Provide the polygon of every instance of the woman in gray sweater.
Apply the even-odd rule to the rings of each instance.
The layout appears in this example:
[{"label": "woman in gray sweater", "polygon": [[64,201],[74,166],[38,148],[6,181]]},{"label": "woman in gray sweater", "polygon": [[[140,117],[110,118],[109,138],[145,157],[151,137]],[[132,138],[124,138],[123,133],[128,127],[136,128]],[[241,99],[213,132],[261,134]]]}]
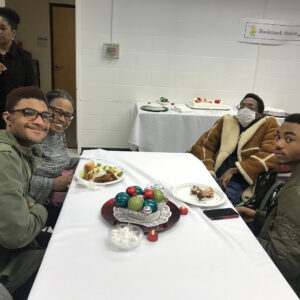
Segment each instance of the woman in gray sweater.
[{"label": "woman in gray sweater", "polygon": [[35,146],[42,150],[42,158],[33,175],[30,186],[30,193],[32,197],[37,202],[44,205],[48,211],[48,220],[47,224],[53,228],[59,215],[62,203],[73,177],[72,172],[65,171],[76,168],[79,158],[70,158],[67,151],[66,139],[64,132],[70,125],[73,118],[74,108],[74,103],[72,98],[69,93],[63,90],[51,90],[46,95],[50,105],[49,110],[54,115],[54,119],[52,123],[47,137],[41,143]]}]

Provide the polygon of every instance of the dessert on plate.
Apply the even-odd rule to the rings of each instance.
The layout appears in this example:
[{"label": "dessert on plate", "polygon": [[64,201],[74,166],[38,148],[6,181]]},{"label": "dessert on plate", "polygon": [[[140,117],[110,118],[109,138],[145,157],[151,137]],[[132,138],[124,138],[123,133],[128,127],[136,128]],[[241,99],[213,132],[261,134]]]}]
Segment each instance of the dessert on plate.
[{"label": "dessert on plate", "polygon": [[163,111],[166,109],[163,106],[157,103],[154,103],[149,101],[147,104],[148,105],[143,106],[146,110],[155,111]]},{"label": "dessert on plate", "polygon": [[202,99],[199,97],[194,97],[189,101],[185,104],[189,107],[193,109],[203,109],[222,110],[229,110],[229,106],[219,99],[212,100]]},{"label": "dessert on plate", "polygon": [[200,189],[198,186],[194,185],[191,190],[191,194],[196,195],[201,201],[204,198],[213,198],[214,196],[214,192],[212,188],[210,187],[209,187],[205,189]]},{"label": "dessert on plate", "polygon": [[161,98],[157,100],[157,104],[158,103],[162,105],[165,105],[170,103],[170,102],[167,98],[163,97],[159,97]]}]

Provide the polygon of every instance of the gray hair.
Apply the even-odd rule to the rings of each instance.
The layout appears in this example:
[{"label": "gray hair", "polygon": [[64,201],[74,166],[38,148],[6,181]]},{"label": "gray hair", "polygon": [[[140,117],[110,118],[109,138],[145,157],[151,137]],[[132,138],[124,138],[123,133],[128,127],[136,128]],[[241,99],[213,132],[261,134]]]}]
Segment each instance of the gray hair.
[{"label": "gray hair", "polygon": [[45,94],[50,105],[56,98],[63,98],[69,100],[71,102],[73,109],[75,109],[74,105],[75,107],[74,101],[70,94],[65,90],[57,89],[53,89],[55,90],[51,90]]}]

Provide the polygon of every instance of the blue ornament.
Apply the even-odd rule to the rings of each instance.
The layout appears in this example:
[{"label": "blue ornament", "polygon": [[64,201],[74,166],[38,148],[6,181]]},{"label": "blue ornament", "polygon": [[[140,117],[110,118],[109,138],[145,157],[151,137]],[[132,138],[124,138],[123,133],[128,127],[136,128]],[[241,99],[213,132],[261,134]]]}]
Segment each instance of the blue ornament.
[{"label": "blue ornament", "polygon": [[143,195],[144,193],[143,189],[142,188],[138,186],[134,186],[134,187],[136,190],[136,194],[139,195]]},{"label": "blue ornament", "polygon": [[144,207],[147,206],[148,206],[152,209],[152,213],[156,212],[158,208],[157,204],[154,200],[150,199],[146,199],[144,202]]},{"label": "blue ornament", "polygon": [[115,197],[115,201],[112,203],[119,207],[126,208],[128,206],[128,202],[130,197],[130,195],[129,195],[125,192],[122,192],[118,193]]}]

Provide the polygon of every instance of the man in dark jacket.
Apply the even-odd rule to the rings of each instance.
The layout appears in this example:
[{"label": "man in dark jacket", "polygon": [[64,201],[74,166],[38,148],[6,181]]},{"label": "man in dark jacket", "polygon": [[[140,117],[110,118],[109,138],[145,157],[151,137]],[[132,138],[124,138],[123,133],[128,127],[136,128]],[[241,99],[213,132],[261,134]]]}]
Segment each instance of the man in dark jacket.
[{"label": "man in dark jacket", "polygon": [[41,204],[35,204],[34,200],[29,196],[29,187],[31,175],[41,156],[39,152],[32,148],[36,144],[40,143],[46,136],[53,116],[48,111],[47,101],[42,91],[36,87],[30,86],[16,89],[10,92],[7,97],[6,110],[3,114],[3,118],[6,124],[6,130],[0,130],[0,211],[0,281],[8,290],[13,295],[14,299],[24,299],[26,293],[29,293],[31,285],[26,284],[29,278],[33,276],[39,267],[45,250],[41,246],[35,239],[44,227],[47,219],[47,211]]},{"label": "man in dark jacket", "polygon": [[284,164],[289,166],[292,170],[292,174],[278,195],[278,204],[272,207],[266,212],[258,210],[257,211],[244,207],[237,207],[237,210],[246,222],[253,222],[264,225],[258,239],[261,244],[300,298],[300,114],[293,114],[287,117],[277,133],[277,138],[276,147],[274,152],[279,164]]}]

